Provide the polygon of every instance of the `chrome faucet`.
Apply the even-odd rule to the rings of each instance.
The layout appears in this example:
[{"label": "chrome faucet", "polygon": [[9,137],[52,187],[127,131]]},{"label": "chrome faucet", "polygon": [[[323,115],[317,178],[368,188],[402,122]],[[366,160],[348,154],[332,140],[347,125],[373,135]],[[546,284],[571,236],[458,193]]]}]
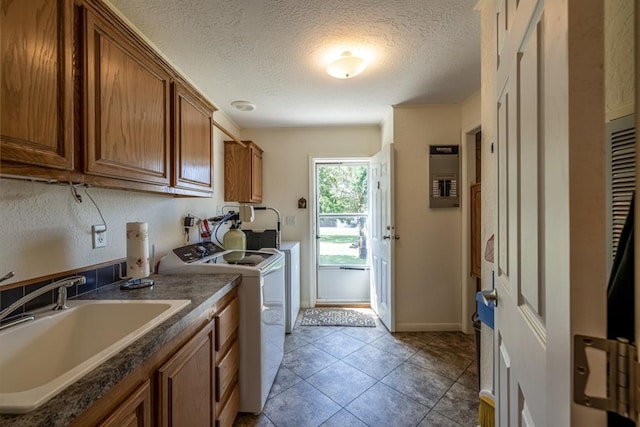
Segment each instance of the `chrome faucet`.
[{"label": "chrome faucet", "polygon": [[65,278],[44,286],[26,295],[15,302],[5,309],[0,312],[0,322],[18,308],[38,297],[52,290],[57,289],[58,293],[56,305],[53,308],[53,310],[63,310],[68,308],[66,304],[67,296],[67,288],[76,285],[81,285],[86,283],[86,278],[83,276],[74,276]]}]

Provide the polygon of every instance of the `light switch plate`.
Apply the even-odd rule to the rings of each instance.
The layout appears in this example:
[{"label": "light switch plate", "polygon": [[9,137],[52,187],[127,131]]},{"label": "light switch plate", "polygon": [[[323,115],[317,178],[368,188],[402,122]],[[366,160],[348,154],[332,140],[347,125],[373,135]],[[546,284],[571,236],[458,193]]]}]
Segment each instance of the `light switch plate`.
[{"label": "light switch plate", "polygon": [[296,216],[294,215],[290,215],[292,216],[285,216],[285,225],[288,226],[296,226]]}]

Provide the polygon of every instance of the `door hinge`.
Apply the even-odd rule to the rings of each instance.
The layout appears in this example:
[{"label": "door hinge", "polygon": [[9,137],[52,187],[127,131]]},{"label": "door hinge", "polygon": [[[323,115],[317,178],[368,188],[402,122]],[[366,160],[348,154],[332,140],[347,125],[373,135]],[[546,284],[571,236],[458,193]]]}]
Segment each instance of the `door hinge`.
[{"label": "door hinge", "polygon": [[[597,409],[614,412],[633,421],[637,421],[640,410],[639,400],[640,380],[640,367],[637,360],[637,348],[623,337],[616,340],[577,335],[574,338],[574,377],[573,386],[574,403]],[[598,397],[586,395],[586,389],[590,371],[587,356],[587,348],[592,348],[606,352],[607,365],[606,369],[607,385],[606,397]]]}]

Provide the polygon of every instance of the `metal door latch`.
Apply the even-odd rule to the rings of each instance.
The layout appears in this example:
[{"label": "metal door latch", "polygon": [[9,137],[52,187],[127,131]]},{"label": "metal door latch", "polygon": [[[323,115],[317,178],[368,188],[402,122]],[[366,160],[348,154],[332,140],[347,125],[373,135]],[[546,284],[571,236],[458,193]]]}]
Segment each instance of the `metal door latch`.
[{"label": "metal door latch", "polygon": [[[637,421],[640,408],[638,398],[640,387],[640,371],[637,359],[637,352],[636,347],[623,337],[615,340],[579,335],[575,335],[574,340],[574,355],[573,368],[574,372],[573,397],[575,403],[597,409],[614,412],[633,421]],[[607,397],[595,397],[585,394],[590,371],[586,351],[590,347],[606,352],[607,362]]]}]

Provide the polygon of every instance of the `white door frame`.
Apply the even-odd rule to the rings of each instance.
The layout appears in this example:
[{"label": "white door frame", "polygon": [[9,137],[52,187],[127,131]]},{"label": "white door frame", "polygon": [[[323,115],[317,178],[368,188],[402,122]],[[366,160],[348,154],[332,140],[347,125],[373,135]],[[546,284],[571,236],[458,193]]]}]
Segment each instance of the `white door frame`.
[{"label": "white door frame", "polygon": [[337,162],[341,161],[354,162],[364,162],[368,163],[371,157],[335,155],[319,155],[311,154],[309,157],[309,199],[308,203],[309,227],[310,256],[309,263],[310,278],[309,285],[309,307],[315,307],[317,300],[317,270],[316,266],[317,254],[317,249],[315,233],[316,231],[316,204],[317,197],[315,183],[315,164],[323,162]]},{"label": "white door frame", "polygon": [[471,262],[470,258],[471,236],[470,223],[471,219],[470,192],[470,186],[472,182],[475,183],[475,155],[476,134],[482,130],[478,125],[469,130],[463,130],[461,148],[461,176],[460,183],[462,184],[460,189],[462,222],[461,227],[461,239],[462,237],[461,249],[461,317],[460,321],[462,332],[470,335],[473,331],[471,318],[475,310],[475,291],[476,279],[471,277],[470,272],[470,268]]}]

